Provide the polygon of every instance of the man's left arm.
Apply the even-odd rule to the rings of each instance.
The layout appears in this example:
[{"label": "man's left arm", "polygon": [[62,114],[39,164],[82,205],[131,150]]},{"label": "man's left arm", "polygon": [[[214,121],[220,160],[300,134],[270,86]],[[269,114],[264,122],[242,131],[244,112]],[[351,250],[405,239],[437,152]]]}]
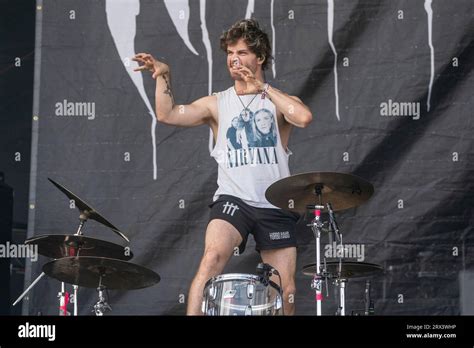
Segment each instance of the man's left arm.
[{"label": "man's left arm", "polygon": [[294,125],[298,127],[305,128],[311,123],[312,119],[312,115],[311,111],[299,98],[295,96],[291,96],[269,85],[266,93],[267,97],[274,103],[276,107],[284,116],[285,120],[289,123]]},{"label": "man's left arm", "polygon": [[279,112],[283,114],[285,120],[289,123],[302,128],[307,127],[312,120],[312,114],[310,110],[298,97],[289,95],[257,79],[252,71],[248,68],[244,66],[239,66],[238,72],[247,84],[246,89],[237,91],[238,95],[258,93],[264,92],[274,104]]}]

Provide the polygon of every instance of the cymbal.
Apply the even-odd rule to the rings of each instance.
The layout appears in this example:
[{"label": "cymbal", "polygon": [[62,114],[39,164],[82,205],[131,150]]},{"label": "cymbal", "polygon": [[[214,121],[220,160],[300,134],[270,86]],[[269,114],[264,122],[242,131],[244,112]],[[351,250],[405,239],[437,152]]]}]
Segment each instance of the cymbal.
[{"label": "cymbal", "polygon": [[117,234],[128,242],[130,241],[121,231],[106,219],[96,210],[90,205],[62,185],[56,182],[50,178],[47,179],[70,199],[75,200],[75,206],[77,207],[81,214],[80,218],[85,220],[92,219],[110,228]]},{"label": "cymbal", "polygon": [[63,282],[89,288],[96,288],[100,285],[104,286],[108,289],[120,289],[124,290],[145,288],[154,285],[160,281],[160,276],[153,271],[141,266],[125,261],[101,257],[85,256],[79,257],[69,257],[63,258],[46,263],[43,267],[43,272],[49,276]]},{"label": "cymbal", "polygon": [[274,205],[282,209],[302,213],[307,212],[307,205],[314,205],[320,203],[315,191],[317,185],[321,187],[321,204],[325,206],[330,202],[334,211],[340,211],[361,205],[371,197],[374,191],[373,185],[360,177],[350,174],[331,172],[310,172],[289,176],[274,183],[267,188],[265,195],[268,201]]},{"label": "cymbal", "polygon": [[[333,278],[350,278],[367,277],[383,271],[382,266],[376,264],[359,262],[342,261],[341,273],[339,275],[339,261],[326,261],[326,271],[323,275],[324,277]],[[316,273],[316,264],[312,263],[304,266],[302,271],[304,275],[310,276],[314,276]],[[324,263],[322,262],[320,267],[324,267]]]},{"label": "cymbal", "polygon": [[125,247],[106,241],[88,237],[81,235],[61,235],[45,235],[35,236],[25,241],[25,244],[33,245],[37,245],[39,254],[50,258],[57,259],[72,256],[88,256],[107,257],[115,259],[130,260],[134,255],[130,252],[126,252]]}]

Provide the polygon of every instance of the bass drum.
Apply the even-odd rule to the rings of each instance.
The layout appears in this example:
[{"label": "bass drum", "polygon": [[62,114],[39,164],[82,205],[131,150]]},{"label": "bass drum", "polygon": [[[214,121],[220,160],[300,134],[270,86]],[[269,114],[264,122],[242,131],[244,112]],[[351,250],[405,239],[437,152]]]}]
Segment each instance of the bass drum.
[{"label": "bass drum", "polygon": [[257,275],[247,274],[234,273],[219,275],[207,281],[204,289],[202,306],[202,310],[205,315],[212,316],[236,315],[241,316],[279,315],[283,314],[282,307],[282,299],[280,293],[280,287],[271,281],[266,281]]}]

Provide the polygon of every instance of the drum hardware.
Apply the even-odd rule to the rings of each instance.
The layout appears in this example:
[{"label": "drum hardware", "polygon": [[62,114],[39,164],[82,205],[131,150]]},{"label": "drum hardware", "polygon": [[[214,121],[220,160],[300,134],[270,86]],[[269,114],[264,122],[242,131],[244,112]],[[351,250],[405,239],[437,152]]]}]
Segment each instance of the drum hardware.
[{"label": "drum hardware", "polygon": [[[316,311],[317,316],[322,315],[321,305],[322,301],[322,282],[326,283],[326,294],[328,294],[328,279],[335,279],[335,283],[339,290],[338,308],[337,314],[342,316],[346,315],[345,302],[345,292],[347,279],[344,275],[348,272],[340,255],[338,262],[326,263],[326,258],[321,268],[321,248],[320,244],[322,232],[328,232],[329,241],[332,246],[334,237],[341,248],[343,248],[342,237],[334,212],[343,210],[358,206],[368,200],[372,195],[374,191],[373,185],[361,178],[351,174],[328,172],[316,172],[293,175],[273,183],[266,191],[265,196],[270,203],[283,209],[307,214],[310,210],[313,216],[309,225],[315,238],[316,262],[310,266],[312,279],[311,288],[315,291]],[[322,222],[321,214],[326,209],[330,220]],[[308,274],[305,270],[309,267],[305,265],[304,273]]]},{"label": "drum hardware", "polygon": [[[314,218],[311,223],[311,228],[315,237],[316,243],[316,271],[313,280],[311,284],[311,288],[315,291],[316,307],[316,311],[318,316],[320,316],[322,312],[321,306],[322,298],[322,285],[323,279],[321,273],[321,266],[320,262],[321,258],[320,253],[320,241],[323,224],[320,218],[321,213],[321,209],[324,209],[324,206],[320,205],[316,205],[312,206],[308,206],[309,209],[314,209]],[[320,191],[318,187],[315,187],[316,192]]]},{"label": "drum hardware", "polygon": [[375,313],[374,301],[371,298],[370,291],[371,293],[371,284],[370,280],[366,280],[366,284],[364,294],[364,310],[353,310],[351,314],[354,316],[358,316],[362,315],[361,313],[366,316],[372,315],[376,314]]},{"label": "drum hardware", "polygon": [[[339,261],[326,261],[326,269],[324,275],[326,277],[329,279],[335,279],[342,278],[347,279],[360,278],[364,278],[380,274],[384,269],[379,265],[371,263],[352,261],[347,261],[343,260],[342,262],[338,260]],[[313,276],[316,271],[316,268],[314,263],[303,266],[302,273],[307,276]]]},{"label": "drum hardware", "polygon": [[[25,241],[25,244],[38,245],[38,253],[54,260],[43,266],[43,271],[12,305],[16,305],[38,282],[46,274],[61,281],[61,290],[58,294],[59,300],[60,315],[68,315],[67,306],[70,302],[74,304],[74,315],[77,316],[77,296],[78,286],[97,288],[99,300],[94,306],[95,315],[102,315],[111,308],[107,301],[107,288],[128,289],[135,289],[150,286],[159,282],[160,278],[158,274],[145,268],[128,262],[133,256],[131,252],[120,245],[97,239],[84,236],[82,231],[86,221],[92,219],[111,229],[124,240],[129,242],[128,238],[117,228],[87,203],[65,187],[48,178],[49,181],[74,202],[79,211],[79,225],[75,235],[47,235],[35,236]],[[72,298],[65,290],[65,283],[73,284],[74,294]]]},{"label": "drum hardware", "polygon": [[[320,205],[307,205],[307,209],[314,211],[314,217],[310,224],[316,243],[316,270],[310,287],[315,291],[316,309],[316,314],[321,317],[322,313],[322,283],[325,282],[326,286],[326,295],[328,292],[327,278],[323,275],[326,271],[326,265],[324,262],[324,268],[321,270],[321,257],[320,253],[321,249],[320,245],[321,235],[325,223],[322,222],[321,217],[321,213],[323,209],[327,209],[330,217],[328,227],[329,238],[332,242],[332,235],[336,235],[336,239],[342,246],[342,235],[339,230],[332,208],[331,203],[327,202],[325,207],[322,203],[322,193],[324,189],[324,184],[320,183],[314,184],[314,192]],[[344,290],[342,288],[342,296],[344,295]],[[341,313],[344,313],[343,308]]]},{"label": "drum hardware", "polygon": [[[260,275],[232,273],[219,275],[208,280],[205,285],[203,293],[202,312],[206,315],[211,316],[234,315],[278,315],[282,314],[283,307],[281,297],[281,291],[279,286],[269,279],[264,285],[264,276]],[[260,265],[260,271],[264,271],[268,266]]]},{"label": "drum hardware", "polygon": [[[332,209],[336,212],[359,206],[368,200],[372,195],[374,191],[373,185],[361,178],[351,174],[332,172],[310,172],[290,176],[277,181],[268,187],[264,195],[270,203],[282,209],[305,214],[307,205],[319,204],[324,206],[328,203],[331,203]],[[319,187],[321,191],[321,200],[317,201],[317,197],[316,189]],[[289,202],[294,203],[289,206]]]},{"label": "drum hardware", "polygon": [[[312,282],[311,283],[311,288],[315,291],[316,309],[316,314],[321,317],[322,314],[322,283],[324,282],[326,286],[326,297],[328,294],[327,273],[326,264],[326,260],[324,257],[324,267],[321,267],[320,243],[322,231],[328,232],[329,236],[335,235],[337,240],[342,248],[342,233],[340,233],[336,220],[333,213],[332,208],[330,203],[326,203],[326,207],[328,211],[330,219],[327,231],[322,230],[325,224],[321,220],[321,212],[325,207],[322,205],[307,205],[307,209],[314,211],[314,218],[309,225],[311,227],[316,243],[316,267]],[[318,197],[320,202],[323,200],[321,198],[323,186],[321,185],[315,185],[315,192]],[[339,285],[341,293],[341,299],[344,299],[344,283],[341,282]],[[342,316],[345,315],[343,304],[340,312]]]},{"label": "drum hardware", "polygon": [[94,311],[98,316],[102,316],[107,310],[111,310],[110,306],[107,302],[104,293],[109,289],[120,289],[124,290],[139,289],[151,286],[159,282],[161,278],[155,272],[146,268],[126,261],[102,257],[86,256],[73,256],[51,261],[43,265],[43,272],[49,276],[65,283],[76,284],[81,287],[96,288],[98,292],[99,299],[94,307]]},{"label": "drum hardware", "polygon": [[[383,269],[380,265],[369,263],[345,261],[338,260],[340,261],[330,261],[326,262],[326,269],[323,275],[326,279],[333,279],[339,293],[338,304],[338,308],[335,314],[344,316],[346,314],[345,301],[345,291],[349,278],[357,278],[373,276],[383,271]],[[370,299],[370,281],[366,285],[365,295],[366,309],[367,315],[373,314],[374,309],[373,307],[373,303]],[[313,276],[316,271],[315,264],[310,264],[303,267],[303,275]]]},{"label": "drum hardware", "polygon": [[[124,247],[116,244],[82,235],[59,235],[43,235],[32,237],[24,242],[28,245],[37,245],[39,254],[54,259],[60,259],[64,257],[84,255],[85,256],[107,256],[113,258],[125,260],[130,260],[133,256],[132,251],[125,253]],[[71,302],[74,306],[74,315],[77,315],[77,295],[78,289],[77,285],[73,285],[74,293],[74,298],[66,291],[63,281],[61,285],[61,290],[58,294],[59,299],[60,315],[69,315],[64,309]],[[12,305],[16,305],[45,274],[43,271],[37,278],[20,296]]]},{"label": "drum hardware", "polygon": [[96,288],[102,286],[108,289],[128,290],[145,288],[154,285],[160,281],[160,276],[153,271],[141,266],[125,261],[103,257],[85,256],[80,256],[76,257],[67,257],[51,261],[47,263],[43,266],[43,272],[49,276],[63,282],[89,288]]},{"label": "drum hardware", "polygon": [[75,194],[62,185],[49,178],[47,179],[70,199],[73,200],[75,205],[78,209],[80,213],[79,220],[80,220],[80,224],[78,229],[75,235],[82,235],[82,228],[85,223],[88,219],[92,219],[109,228],[127,242],[131,242],[130,241],[127,236],[126,236],[116,227],[110,222],[101,214],[89,204],[87,203]]},{"label": "drum hardware", "polygon": [[[88,204],[76,195],[66,188],[49,178],[47,179],[70,199],[74,200],[76,206],[79,210],[80,213],[79,218],[79,226],[74,236],[83,236],[82,230],[85,223],[89,218],[93,219],[108,227],[109,227],[127,241],[129,241],[127,237]],[[64,281],[61,285],[61,290],[58,295],[59,299],[59,313],[62,314],[67,315],[67,310],[63,310],[69,302],[69,294],[65,290]],[[42,272],[24,292],[20,296],[12,305],[16,305],[36,284],[45,274]],[[73,283],[74,299],[74,315],[77,316],[77,306],[78,300],[77,295],[78,287]],[[45,242],[45,236],[38,237],[34,237],[26,241],[25,244],[34,244],[36,240]],[[44,243],[40,254],[43,255],[42,252],[46,252],[46,256],[50,256],[51,248],[44,247]],[[76,248],[73,250],[79,253],[81,249],[80,248]],[[65,252],[69,252],[68,247]],[[61,249],[61,245],[57,248]],[[48,241],[47,236],[46,239]]]},{"label": "drum hardware", "polygon": [[103,316],[106,311],[112,311],[112,309],[106,300],[106,295],[105,297],[104,293],[106,289],[102,285],[97,288],[99,298],[97,303],[94,305],[94,309],[91,311],[94,312],[96,316]]},{"label": "drum hardware", "polygon": [[67,311],[67,307],[70,301],[69,293],[65,292],[65,287],[63,282],[61,285],[61,292],[58,293],[58,297],[60,302],[59,313],[60,316],[69,316],[71,313]]},{"label": "drum hardware", "polygon": [[252,307],[249,305],[247,305],[247,306],[244,313],[245,316],[251,316],[252,314]]},{"label": "drum hardware", "polygon": [[251,299],[253,298],[255,286],[253,284],[249,284],[249,286],[247,288],[247,296],[250,300]]},{"label": "drum hardware", "polygon": [[129,260],[133,257],[133,253],[125,249],[126,247],[106,241],[81,235],[53,234],[49,235],[41,235],[33,237],[25,241],[25,244],[34,245],[38,246],[38,253],[52,259],[57,259],[72,256],[100,256],[124,260]]},{"label": "drum hardware", "polygon": [[[279,279],[279,283],[280,297],[281,302],[283,301],[283,289],[281,277],[279,272],[274,268],[270,265],[266,263],[260,263],[257,265],[256,272],[257,274],[261,275],[261,279],[262,283],[266,286],[268,286],[270,279],[273,274],[277,275]],[[283,303],[281,303],[281,305],[282,315],[284,315],[284,310]],[[253,289],[253,284],[252,287]]]},{"label": "drum hardware", "polygon": [[334,281],[339,290],[339,296],[338,307],[336,313],[336,315],[343,316],[345,316],[346,311],[345,310],[345,289],[347,280],[343,278],[338,278]]},{"label": "drum hardware", "polygon": [[371,288],[371,284],[370,280],[367,280],[366,283],[365,294],[364,298],[365,308],[364,314],[367,316],[369,315],[373,315],[375,312],[374,303],[372,299],[371,301],[371,294],[370,296]]}]

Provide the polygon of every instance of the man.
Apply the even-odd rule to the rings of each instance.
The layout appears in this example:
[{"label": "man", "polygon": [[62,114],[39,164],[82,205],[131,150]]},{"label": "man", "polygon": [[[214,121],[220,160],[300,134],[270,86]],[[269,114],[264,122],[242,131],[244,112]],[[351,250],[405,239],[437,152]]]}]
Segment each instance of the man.
[{"label": "man", "polygon": [[[215,146],[211,154],[218,162],[218,187],[211,205],[211,213],[205,236],[205,249],[196,275],[190,287],[187,311],[187,315],[202,315],[201,308],[203,289],[207,280],[221,273],[237,246],[243,252],[249,234],[253,234],[263,262],[272,265],[281,275],[285,314],[294,314],[296,252],[295,225],[298,215],[276,208],[265,199],[265,191],[273,182],[290,175],[288,167],[289,151],[287,147],[292,126],[305,127],[312,121],[311,110],[298,98],[287,94],[265,83],[263,72],[272,58],[268,36],[259,27],[257,20],[240,20],[220,37],[221,48],[227,53],[227,67],[235,85],[222,92],[201,98],[188,105],[175,105],[170,85],[170,70],[169,66],[153,58],[150,54],[142,53],[135,55],[134,60],[142,64],[136,71],[150,70],[156,82],[156,114],[159,122],[177,126],[196,126],[207,124],[213,131]],[[253,122],[250,118],[262,109],[268,110],[275,124],[277,139],[276,144],[267,144],[262,147],[249,144],[248,148],[232,149],[227,148],[226,134],[234,118],[239,116]]]}]

